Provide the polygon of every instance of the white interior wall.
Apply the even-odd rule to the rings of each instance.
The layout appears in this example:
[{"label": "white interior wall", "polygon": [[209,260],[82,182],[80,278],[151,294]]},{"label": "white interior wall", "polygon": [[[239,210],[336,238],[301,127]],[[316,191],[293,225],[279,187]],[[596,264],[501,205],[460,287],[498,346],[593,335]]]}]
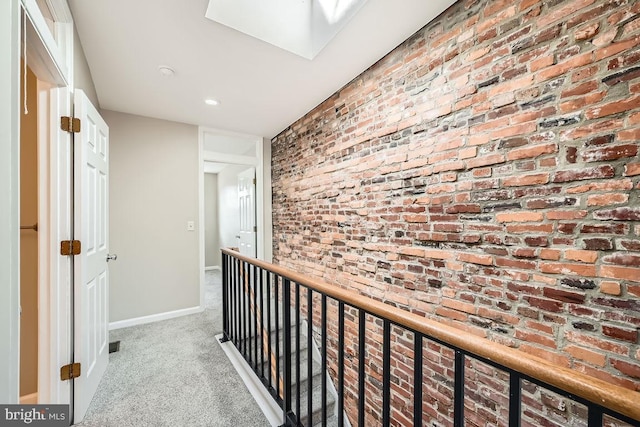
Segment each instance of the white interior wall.
[{"label": "white interior wall", "polygon": [[98,109],[99,103],[95,87],[81,42],[76,29],[74,25],[73,33],[74,31],[74,48],[73,50],[74,54],[73,59],[74,73],[73,71],[74,87],[77,89],[82,89],[93,105]]},{"label": "white interior wall", "polygon": [[[118,254],[118,260],[110,264],[110,323],[170,312],[198,309],[200,305],[199,241],[199,201],[198,197],[199,171],[197,167],[199,158],[198,128],[194,126],[103,110],[103,116],[110,128],[110,252]],[[195,231],[187,231],[187,221],[195,221]]]},{"label": "white interior wall", "polygon": [[250,168],[250,166],[244,165],[229,165],[218,174],[219,214],[220,248],[238,247],[239,242],[236,237],[239,233],[240,229],[240,223],[239,219],[240,213],[238,199],[238,183],[237,178],[238,174]]},{"label": "white interior wall", "polygon": [[221,260],[218,218],[218,175],[211,173],[205,173],[204,180],[204,190],[205,196],[204,205],[205,213],[204,217],[205,237],[205,267],[221,267]]}]

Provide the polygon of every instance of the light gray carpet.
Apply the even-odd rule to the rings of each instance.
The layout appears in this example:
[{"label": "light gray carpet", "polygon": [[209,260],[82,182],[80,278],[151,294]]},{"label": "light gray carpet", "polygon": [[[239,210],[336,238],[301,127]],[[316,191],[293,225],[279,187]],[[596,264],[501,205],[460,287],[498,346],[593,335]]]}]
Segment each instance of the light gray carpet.
[{"label": "light gray carpet", "polygon": [[220,271],[206,272],[205,304],[207,308],[202,313],[159,322],[112,331],[110,335],[110,341],[120,340],[120,352],[110,354],[110,364],[84,419],[79,425],[88,427],[201,426],[213,427],[218,426],[269,426],[268,422],[214,337],[222,331],[221,310]]}]

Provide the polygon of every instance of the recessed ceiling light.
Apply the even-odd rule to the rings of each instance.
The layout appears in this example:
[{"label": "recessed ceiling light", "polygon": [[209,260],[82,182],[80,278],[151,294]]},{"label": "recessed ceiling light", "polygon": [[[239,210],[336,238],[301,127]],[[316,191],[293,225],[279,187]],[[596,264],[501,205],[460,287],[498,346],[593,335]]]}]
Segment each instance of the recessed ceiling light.
[{"label": "recessed ceiling light", "polygon": [[158,67],[160,74],[164,77],[172,77],[175,75],[175,71],[171,67],[162,65]]},{"label": "recessed ceiling light", "polygon": [[212,106],[216,106],[220,104],[221,103],[217,100],[212,98],[206,98],[204,102],[208,105]]}]

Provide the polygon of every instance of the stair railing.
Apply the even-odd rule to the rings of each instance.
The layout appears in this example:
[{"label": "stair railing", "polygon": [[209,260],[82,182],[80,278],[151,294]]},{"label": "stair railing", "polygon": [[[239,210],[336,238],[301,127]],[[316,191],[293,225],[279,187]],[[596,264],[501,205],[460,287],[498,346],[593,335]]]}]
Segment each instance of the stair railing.
[{"label": "stair railing", "polygon": [[[453,390],[451,419],[445,422],[456,427],[465,425],[466,394],[471,389],[464,381],[475,360],[506,373],[508,413],[500,423],[515,427],[523,424],[523,410],[532,403],[523,399],[523,382],[540,387],[586,408],[586,423],[588,427],[599,427],[613,419],[634,426],[640,426],[640,393],[614,385],[599,379],[413,313],[270,263],[244,256],[234,250],[222,249],[223,320],[224,340],[231,340],[283,410],[284,426],[325,425],[330,415],[327,401],[328,335],[328,320],[327,312],[330,303],[337,308],[337,332],[335,376],[337,395],[337,426],[348,425],[345,416],[345,344],[345,313],[349,313],[350,321],[357,319],[357,408],[352,424],[360,426],[369,425],[365,421],[367,415],[383,426],[389,426],[399,410],[392,406],[391,396],[392,382],[392,357],[392,330],[413,335],[412,350],[403,359],[412,359],[412,426],[423,426],[435,416],[424,411],[423,388],[425,362],[423,355],[430,343],[451,350],[453,362]],[[367,340],[376,334],[371,331],[381,325],[382,332],[381,414],[373,414],[366,404],[366,379],[372,367],[367,365]],[[312,358],[309,353],[306,367],[300,366],[301,317],[305,315],[307,347],[310,353],[315,330],[320,342],[322,371],[320,389],[322,407],[317,420],[312,407],[313,384],[312,375]],[[300,372],[307,368],[307,408],[301,408]],[[393,424],[406,425],[407,417]],[[265,356],[269,366],[265,369]],[[292,376],[294,366],[296,379]]]}]

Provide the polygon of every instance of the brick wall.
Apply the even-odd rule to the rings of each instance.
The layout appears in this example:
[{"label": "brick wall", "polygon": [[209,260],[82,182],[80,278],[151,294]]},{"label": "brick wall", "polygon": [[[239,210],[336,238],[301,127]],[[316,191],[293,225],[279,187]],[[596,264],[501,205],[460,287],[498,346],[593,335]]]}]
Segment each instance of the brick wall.
[{"label": "brick wall", "polygon": [[273,210],[275,262],[555,362],[640,392],[640,155],[640,2],[582,0],[550,1],[522,0],[498,1],[460,1],[273,140]]}]

